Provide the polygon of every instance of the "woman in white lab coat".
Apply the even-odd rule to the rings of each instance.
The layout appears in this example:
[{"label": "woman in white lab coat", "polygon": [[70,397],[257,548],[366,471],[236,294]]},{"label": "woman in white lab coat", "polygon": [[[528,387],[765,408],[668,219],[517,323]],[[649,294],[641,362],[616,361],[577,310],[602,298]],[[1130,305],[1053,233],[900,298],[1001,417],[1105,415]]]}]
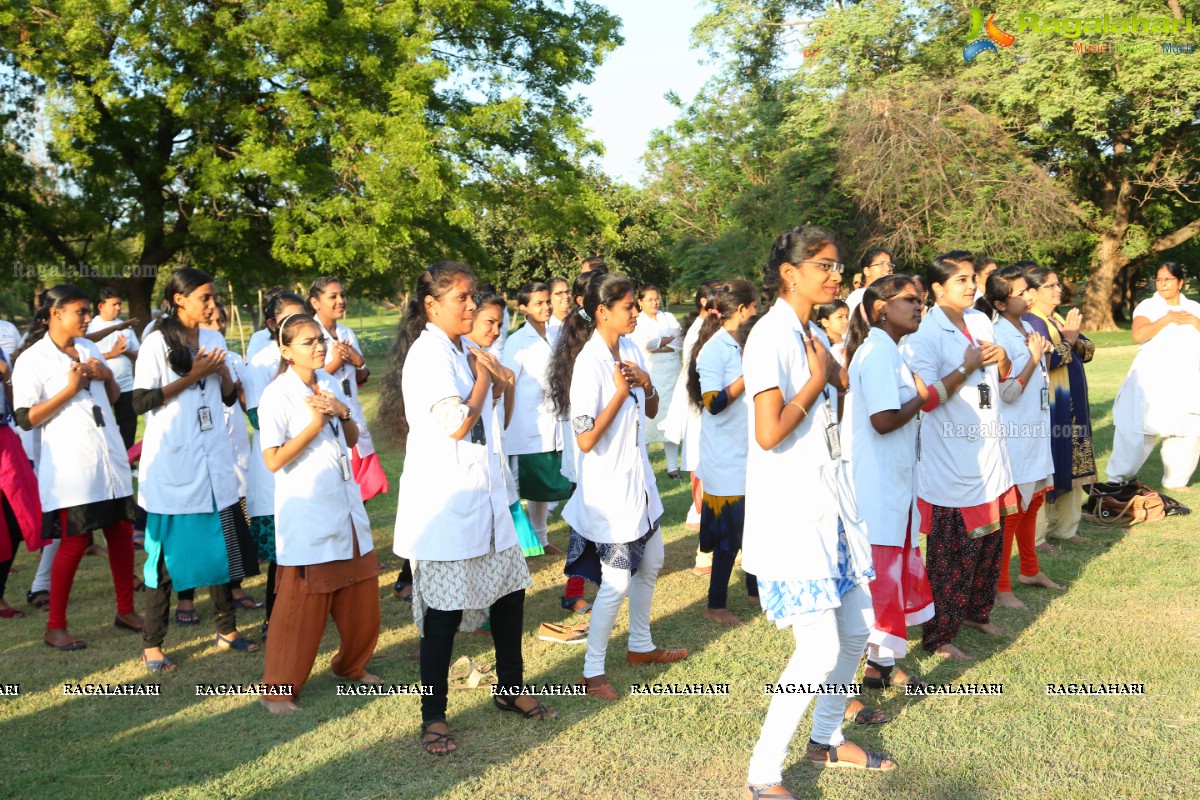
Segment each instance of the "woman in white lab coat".
[{"label": "woman in white lab coat", "polygon": [[547,530],[551,507],[571,496],[571,485],[562,474],[562,431],[546,393],[547,370],[553,353],[547,325],[551,315],[549,288],[545,283],[535,282],[522,286],[518,293],[518,309],[526,318],[525,323],[508,337],[503,349],[502,364],[515,375],[511,417],[504,432],[504,448],[517,483],[519,496],[527,501],[528,516],[544,552],[561,555],[563,551],[549,544]]},{"label": "woman in white lab coat", "polygon": [[299,296],[289,292],[274,294],[264,308],[266,329],[274,337],[258,348],[245,367],[243,386],[247,417],[255,431],[249,465],[248,493],[246,499],[251,535],[256,544],[258,560],[267,564],[265,615],[262,631],[265,641],[274,604],[277,573],[274,512],[275,480],[273,474],[266,468],[262,455],[262,438],[259,433],[258,408],[263,391],[279,375],[282,358],[277,338],[279,321],[291,315],[305,313],[305,301]]},{"label": "woman in white lab coat", "polygon": [[[757,577],[761,605],[769,621],[792,634],[796,647],[781,675],[770,682],[800,686],[852,683],[868,637],[872,616],[868,584],[873,574],[868,540],[840,524],[837,479],[840,453],[837,429],[838,390],[845,388],[846,374],[831,358],[828,339],[813,319],[813,308],[838,296],[843,266],[833,235],[817,226],[803,226],[786,231],[775,240],[763,278],[763,290],[778,296],[769,311],[759,317],[747,340],[743,355],[745,389],[752,402],[746,472],[746,510],[743,545],[743,569]],[[815,764],[880,770],[895,769],[895,763],[882,754],[867,751],[844,738],[842,728],[848,695],[801,692],[774,693],[748,768],[747,791],[752,798],[782,796],[782,769],[790,744],[810,703],[816,699],[806,757]],[[866,708],[860,715],[864,722],[886,722],[884,715]]]},{"label": "woman in white lab coat", "polygon": [[362,683],[380,683],[380,679],[364,669],[375,649],[380,627],[378,569],[369,521],[351,469],[349,451],[359,431],[333,379],[324,370],[324,349],[332,345],[312,316],[300,314],[284,318],[279,327],[279,347],[289,367],[263,391],[258,410],[264,463],[276,478],[275,511],[279,594],[274,628],[262,678],[271,693],[260,697],[260,703],[275,714],[299,710],[294,701],[312,670],[328,619],[332,617],[340,635],[340,647],[330,666],[335,677]]},{"label": "woman in white lab coat", "polygon": [[333,344],[327,352],[325,370],[334,378],[353,413],[359,432],[358,441],[352,451],[352,459],[355,478],[362,490],[364,502],[389,489],[388,480],[375,450],[362,406],[358,400],[359,386],[365,384],[370,374],[355,332],[337,321],[345,317],[348,302],[343,283],[337,278],[325,276],[317,279],[310,287],[309,304],[314,317]]},{"label": "woman in white lab coat", "polygon": [[205,326],[215,312],[215,290],[210,276],[195,269],[180,269],[171,276],[164,295],[170,307],[152,333],[144,339],[135,371],[134,402],[136,412],[147,415],[138,476],[138,504],[148,512],[145,545],[147,557],[144,573],[147,595],[142,661],[150,672],[173,671],[178,667],[163,652],[172,588],[187,589],[208,584],[215,611],[216,646],[222,650],[255,651],[260,645],[238,634],[229,581],[259,574],[255,550],[239,500],[232,445],[224,427],[222,406],[237,402],[232,377],[224,364],[225,339]]},{"label": "woman in white lab coat", "polygon": [[[405,465],[399,482],[394,551],[412,562],[414,620],[421,635],[421,682],[433,692],[421,698],[422,746],[430,754],[443,755],[458,749],[446,719],[449,670],[456,630],[477,630],[487,616],[495,649],[499,692],[515,691],[523,682],[521,647],[525,590],[532,585],[510,513],[500,460],[493,405],[503,394],[502,367],[494,356],[463,341],[475,326],[474,276],[467,265],[441,261],[419,275],[392,352],[381,399],[380,423],[405,449]],[[497,707],[535,719],[549,719],[556,714],[528,695],[493,698]]]},{"label": "woman in white lab coat", "polygon": [[1113,451],[1107,466],[1107,476],[1110,481],[1130,480],[1135,477],[1151,453],[1157,437],[1162,437],[1163,487],[1169,489],[1184,488],[1189,484],[1200,457],[1200,303],[1185,296],[1186,274],[1179,264],[1167,261],[1156,271],[1156,295],[1138,304],[1134,311],[1132,337],[1140,348],[1114,402],[1113,413],[1115,432]]},{"label": "woman in white lab coat", "polygon": [[687,650],[656,648],[650,632],[651,601],[665,552],[659,524],[663,511],[647,451],[646,421],[659,410],[659,398],[637,347],[622,337],[633,331],[636,322],[633,286],[623,275],[604,273],[591,277],[580,307],[568,318],[551,365],[549,387],[555,410],[570,417],[578,449],[576,461],[577,485],[562,514],[572,529],[565,569],[567,575],[583,577],[600,586],[593,605],[582,675],[589,695],[611,702],[619,697],[604,673],[607,647],[616,615],[625,598],[629,597],[629,639],[626,659],[629,664],[670,663],[686,658]]},{"label": "woman in white lab coat", "polygon": [[1002,423],[1000,386],[1012,368],[1005,350],[997,344],[989,317],[972,308],[975,298],[975,271],[972,255],[965,251],[951,251],[933,260],[926,277],[937,302],[901,349],[910,370],[938,395],[939,404],[927,412],[920,429],[917,481],[922,533],[927,534],[926,567],[935,602],[935,615],[923,625],[923,648],[946,657],[961,661],[971,658],[952,643],[964,623],[991,635],[1003,634],[989,619],[999,575],[1002,547],[1001,518],[1019,508],[1018,492],[1014,485]]},{"label": "woman in white lab coat", "polygon": [[37,471],[43,514],[43,538],[61,540],[52,565],[49,616],[44,642],[61,650],[82,650],[87,644],[68,632],[67,607],[76,572],[95,530],[104,530],[117,604],[116,627],[141,632],[143,619],[134,612],[132,522],[135,512],[132,495],[132,478],[126,452],[111,404],[121,391],[98,346],[86,339],[90,302],[85,292],[72,285],[58,285],[42,293],[41,307],[47,311],[46,325],[33,330],[13,372],[13,402],[18,422],[28,429],[37,428],[42,432]]},{"label": "woman in white lab coat", "polygon": [[922,318],[920,294],[911,275],[887,275],[872,282],[862,293],[850,325],[845,351],[850,383],[841,429],[843,445],[839,489],[842,519],[847,528],[860,531],[870,542],[875,578],[870,587],[874,621],[868,641],[868,658],[864,672],[864,684],[871,688],[912,685],[920,687],[925,683],[896,664],[907,652],[908,626],[927,622],[934,614],[933,597],[920,553],[916,471],[918,458],[918,412],[936,407],[939,397],[935,390],[932,399],[924,383],[909,370],[900,353],[899,341],[917,330]]}]

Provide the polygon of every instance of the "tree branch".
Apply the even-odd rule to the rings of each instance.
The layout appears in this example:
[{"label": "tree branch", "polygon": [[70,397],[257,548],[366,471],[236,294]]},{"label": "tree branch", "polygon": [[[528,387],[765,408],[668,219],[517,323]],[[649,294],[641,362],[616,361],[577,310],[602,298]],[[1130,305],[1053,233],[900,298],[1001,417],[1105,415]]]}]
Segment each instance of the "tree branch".
[{"label": "tree branch", "polygon": [[1179,245],[1200,233],[1200,217],[1171,233],[1158,238],[1149,246],[1149,252],[1161,252]]}]

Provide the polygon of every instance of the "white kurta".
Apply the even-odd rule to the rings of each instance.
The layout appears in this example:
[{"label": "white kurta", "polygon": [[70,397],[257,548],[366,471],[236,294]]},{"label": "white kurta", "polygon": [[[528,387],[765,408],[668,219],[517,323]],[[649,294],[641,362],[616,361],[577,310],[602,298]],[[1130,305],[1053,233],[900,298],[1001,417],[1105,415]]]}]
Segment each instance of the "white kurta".
[{"label": "white kurta", "polygon": [[[361,491],[349,470],[349,453],[341,419],[322,425],[321,431],[297,456],[275,473],[275,521],[276,562],[284,566],[304,566],[352,559],[355,539],[361,555],[374,550],[369,521],[361,496]],[[259,406],[260,433],[264,450],[278,447],[295,438],[312,423],[313,414],[305,399],[313,393],[290,368],[263,391]],[[319,370],[316,374],[320,389],[337,397],[340,393],[333,379]],[[342,457],[345,461],[346,477],[343,473]]]},{"label": "white kurta", "polygon": [[457,441],[446,432],[438,408],[447,399],[464,405],[475,384],[464,341],[461,351],[436,325],[429,323],[411,347],[405,359],[402,388],[409,427],[404,468],[399,480],[394,551],[400,557],[428,561],[457,561],[503,551],[518,544],[503,478],[494,415],[487,408],[481,417],[485,442],[475,443],[471,431]]},{"label": "white kurta", "polygon": [[[680,352],[682,345],[680,339],[682,332],[678,321],[668,312],[660,310],[654,319],[644,313],[638,315],[636,328],[630,338],[641,350],[653,385],[659,393],[659,413],[648,421],[647,442],[663,442],[667,440],[660,427],[667,415],[681,368]],[[661,348],[662,339],[672,337],[669,353],[655,353],[651,351]]]},{"label": "white kurta", "polygon": [[873,414],[897,409],[918,395],[913,375],[905,363],[895,342],[882,329],[873,327],[857,351],[849,368],[850,389],[846,396],[846,408],[841,427],[843,451],[839,483],[842,520],[847,530],[857,531],[873,545],[902,547],[910,527],[915,541],[920,522],[916,499],[917,438],[920,425],[916,415],[900,428],[885,434],[878,433],[869,420]]},{"label": "white kurta", "polygon": [[[1007,448],[1014,482],[1020,491],[1022,508],[1027,507],[1034,492],[1052,483],[1054,470],[1051,447],[1052,425],[1048,400],[1043,409],[1043,389],[1049,390],[1047,373],[1044,364],[1033,370],[1019,398],[1013,403],[1005,402],[1002,410],[1005,424]],[[1031,358],[1025,339],[1034,329],[1024,321],[1020,332],[1008,321],[1000,317],[994,324],[996,343],[1004,347],[1012,363],[1011,373],[1012,379],[1023,372]]]},{"label": "white kurta", "polygon": [[[211,513],[237,503],[239,499],[237,481],[234,473],[232,444],[222,423],[221,374],[213,373],[146,414],[142,453],[138,474],[138,504],[150,513],[169,515]],[[135,368],[134,389],[160,389],[181,377],[172,370],[167,359],[168,347],[161,333],[155,330],[143,340]],[[207,351],[226,349],[224,338],[217,331],[201,328],[199,332],[199,345]],[[202,432],[199,417],[201,407],[207,409],[213,424],[208,430]]]},{"label": "white kurta", "polygon": [[[997,364],[971,372],[963,386],[944,403],[923,416],[919,439],[918,492],[922,499],[934,505],[953,508],[977,506],[999,498],[1014,485],[1005,440]],[[981,341],[996,341],[993,326],[987,315],[967,309],[962,315],[971,340],[950,321],[940,307],[934,306],[923,319],[917,331],[908,337],[901,351],[909,368],[929,386],[962,365],[966,348]],[[989,388],[991,408],[979,408],[984,384]]]},{"label": "white kurta", "polygon": [[[576,451],[576,471],[578,482],[562,513],[563,519],[582,536],[596,543],[627,543],[635,540],[650,530],[664,512],[648,456],[646,435],[645,390],[639,387],[626,397],[612,422],[587,453]],[[593,334],[576,359],[570,390],[570,416],[574,428],[582,431],[585,419],[595,420],[618,391],[613,377],[615,362],[607,345],[597,332]],[[623,337],[619,341],[619,356],[644,368],[640,351]]]},{"label": "white kurta", "polygon": [[[360,458],[365,458],[375,452],[372,439],[365,420],[365,412],[358,398],[357,369],[345,361],[336,372],[331,374],[339,389],[338,395],[350,408],[352,417],[359,429],[359,437],[354,449]],[[361,354],[362,350],[356,335],[351,329],[339,323],[335,325],[335,331],[331,332],[324,328],[318,318],[317,323],[326,338],[331,340],[326,352],[326,364],[335,358],[333,343],[337,341],[348,343]]]},{"label": "white kurta", "polygon": [[[1122,429],[1147,435],[1178,436],[1189,437],[1200,436],[1200,332],[1191,324],[1170,324],[1149,340],[1142,343],[1131,367],[1117,394],[1113,409],[1114,425]],[[1200,303],[1181,296],[1179,306],[1169,306],[1159,293],[1137,305],[1133,316],[1156,322],[1172,310],[1183,310],[1200,317]]]},{"label": "white kurta", "polygon": [[[133,495],[132,477],[125,448],[106,391],[104,381],[92,380],[49,418],[33,430],[40,432],[40,451],[36,467],[42,510],[49,512]],[[12,372],[13,408],[30,408],[55,396],[66,386],[69,371],[74,361],[46,335],[21,355]],[[81,360],[94,358],[103,363],[102,353],[94,343],[78,337],[74,343]],[[104,425],[96,425],[95,409],[99,409]]]}]

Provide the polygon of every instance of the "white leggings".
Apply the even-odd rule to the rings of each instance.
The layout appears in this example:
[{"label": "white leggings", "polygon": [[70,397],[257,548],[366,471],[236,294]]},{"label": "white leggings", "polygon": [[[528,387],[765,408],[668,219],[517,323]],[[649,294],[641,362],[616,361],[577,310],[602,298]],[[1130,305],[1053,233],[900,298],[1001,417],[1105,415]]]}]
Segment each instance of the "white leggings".
[{"label": "white leggings", "polygon": [[[841,597],[841,607],[808,614],[791,626],[795,641],[795,649],[777,683],[786,685],[848,684],[853,682],[874,618],[869,590],[865,587],[858,587]],[[749,765],[747,784],[758,785],[781,783],[782,769],[790,743],[814,694],[775,692]],[[839,745],[843,743],[842,722],[848,699],[847,694],[819,694],[814,709],[811,739],[821,744]]]},{"label": "white leggings", "polygon": [[42,548],[39,565],[31,585],[30,594],[42,591],[48,592],[50,589],[52,564],[62,539],[54,539]]},{"label": "white leggings", "polygon": [[657,530],[646,544],[643,559],[635,576],[628,570],[614,569],[602,563],[601,572],[602,583],[593,602],[583,672],[585,679],[605,674],[605,660],[607,647],[619,608],[627,595],[629,599],[629,624],[628,651],[640,653],[649,652],[655,649],[650,630],[650,609],[658,574],[664,562],[664,548],[661,530]]},{"label": "white leggings", "polygon": [[[1106,469],[1108,481],[1130,480],[1135,477],[1152,453],[1157,436],[1119,426],[1115,428],[1113,449]],[[1161,454],[1163,465],[1162,487],[1166,489],[1184,488],[1188,485],[1200,459],[1200,437],[1163,436]]]}]

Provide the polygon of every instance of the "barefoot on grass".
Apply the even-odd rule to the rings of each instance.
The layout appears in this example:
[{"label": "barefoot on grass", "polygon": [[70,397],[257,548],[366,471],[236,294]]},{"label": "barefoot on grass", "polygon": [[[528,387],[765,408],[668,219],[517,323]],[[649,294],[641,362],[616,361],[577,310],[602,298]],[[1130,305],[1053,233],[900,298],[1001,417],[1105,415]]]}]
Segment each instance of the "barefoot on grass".
[{"label": "barefoot on grass", "polygon": [[952,644],[947,643],[936,649],[935,653],[940,656],[949,660],[960,661],[970,661],[974,658]]},{"label": "barefoot on grass", "polygon": [[1000,605],[1009,608],[1020,610],[1027,610],[1028,607],[1011,592],[997,592],[995,602]]},{"label": "barefoot on grass", "polygon": [[259,696],[259,703],[272,714],[289,714],[301,711],[300,707],[290,700],[269,700],[264,696]]},{"label": "barefoot on grass", "polygon": [[1038,586],[1050,589],[1061,590],[1065,588],[1052,580],[1042,572],[1040,572],[1033,576],[1018,575],[1018,580],[1021,584],[1033,586]]},{"label": "barefoot on grass", "polygon": [[703,616],[707,619],[714,620],[730,626],[741,626],[743,622],[726,609],[705,609]]},{"label": "barefoot on grass", "polygon": [[962,624],[976,629],[987,635],[999,637],[1007,636],[1006,632],[991,622],[983,623],[978,623],[970,621],[964,621]]}]

